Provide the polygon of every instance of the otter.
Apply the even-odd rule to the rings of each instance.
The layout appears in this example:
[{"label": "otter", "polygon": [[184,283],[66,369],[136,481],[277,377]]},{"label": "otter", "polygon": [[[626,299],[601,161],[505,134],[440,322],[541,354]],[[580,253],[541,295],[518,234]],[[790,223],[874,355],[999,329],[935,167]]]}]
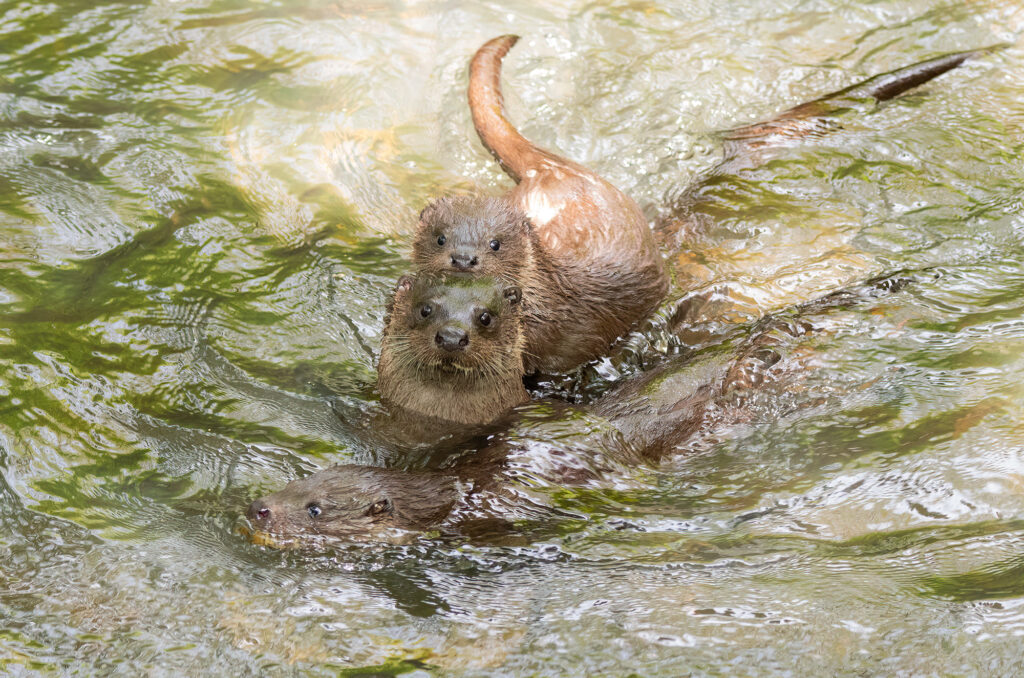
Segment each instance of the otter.
[{"label": "otter", "polygon": [[[814,355],[801,349],[801,341],[825,332],[827,316],[836,309],[845,309],[903,289],[913,277],[898,275],[876,279],[804,304],[788,312],[765,317],[746,330],[732,353],[727,345],[691,360],[681,356],[625,383],[588,406],[567,406],[541,422],[527,422],[503,435],[494,436],[487,446],[442,470],[410,471],[355,465],[339,465],[291,482],[278,492],[252,502],[246,515],[263,543],[270,545],[304,544],[307,539],[319,537],[402,541],[428,530],[467,534],[474,524],[492,528],[511,507],[531,501],[519,491],[517,479],[543,480],[553,484],[598,486],[640,464],[656,464],[699,435],[721,431],[722,427],[749,416],[748,396],[770,384],[779,391],[799,381],[813,365]],[[564,421],[571,416],[577,436],[565,436]]]},{"label": "otter", "polygon": [[538,147],[521,135],[504,116],[500,79],[501,61],[519,37],[508,35],[491,40],[477,51],[471,62],[468,95],[474,125],[483,143],[517,185],[502,198],[443,198],[427,206],[421,214],[414,243],[413,260],[417,271],[500,276],[522,287],[524,300],[525,364],[527,372],[562,373],[602,355],[616,339],[653,311],[668,291],[668,279],[650,227],[636,202],[590,169]]},{"label": "otter", "polygon": [[[501,277],[519,284],[524,291],[525,363],[526,372],[564,373],[605,353],[614,340],[651,313],[665,297],[669,288],[663,262],[651,237],[652,232],[635,202],[594,172],[532,144],[505,118],[500,82],[501,62],[519,38],[510,34],[490,40],[475,53],[470,66],[469,102],[474,125],[483,143],[517,185],[503,198],[446,197],[429,204],[421,213],[412,250],[415,270],[437,273],[448,272]],[[697,199],[695,187],[715,175],[757,164],[771,148],[802,138],[819,136],[837,127],[836,117],[846,111],[891,99],[958,66],[973,57],[992,50],[988,48],[944,55],[878,76],[784,111],[770,120],[738,127],[723,134],[724,157],[685,193],[671,216],[658,220],[653,231],[666,250],[679,250],[678,232],[695,218],[688,205]]]},{"label": "otter", "polygon": [[520,303],[522,292],[519,287],[490,278],[439,277],[422,274],[400,278],[389,305],[378,365],[378,390],[384,403],[430,419],[466,425],[489,423],[530,398],[523,385],[523,338]]}]

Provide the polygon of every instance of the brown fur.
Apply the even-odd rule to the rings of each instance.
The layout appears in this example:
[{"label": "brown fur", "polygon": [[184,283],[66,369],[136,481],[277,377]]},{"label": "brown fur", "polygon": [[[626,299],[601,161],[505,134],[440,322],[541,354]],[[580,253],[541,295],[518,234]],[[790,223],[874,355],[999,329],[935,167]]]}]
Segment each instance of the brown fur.
[{"label": "brown fur", "polygon": [[[525,337],[524,363],[527,373],[536,371],[557,372],[570,369],[578,363],[598,356],[635,321],[638,307],[648,308],[662,292],[651,288],[649,270],[637,271],[629,262],[610,258],[603,263],[585,262],[557,256],[545,248],[523,212],[508,200],[500,198],[444,198],[431,204],[422,215],[413,255],[417,270],[433,273],[451,272],[453,258],[477,262],[462,274],[499,277],[519,285],[523,291],[523,317]],[[493,242],[500,244],[496,252],[489,244]]]},{"label": "brown fur", "polygon": [[[789,313],[766,317],[754,325],[734,349],[709,352],[695,358],[675,359],[623,384],[588,406],[572,408],[572,435],[567,435],[565,411],[547,421],[532,419],[524,428],[493,437],[485,448],[440,471],[411,472],[354,465],[337,466],[289,483],[283,490],[252,503],[247,516],[258,531],[275,535],[270,544],[318,535],[348,538],[392,539],[402,533],[442,528],[466,532],[467,524],[499,518],[511,503],[531,501],[516,489],[523,478],[555,484],[600,486],[617,469],[626,469],[673,455],[700,435],[711,435],[728,425],[752,417],[751,397],[769,386],[778,394],[793,389],[808,372],[820,366],[804,342],[810,336],[819,341],[829,324],[815,322],[837,309],[843,309],[902,290],[910,280],[900,276],[879,279],[809,302]],[[308,512],[311,502],[323,511],[316,516]]]},{"label": "brown fur", "polygon": [[[505,284],[490,278],[473,279],[441,278],[421,274],[415,277],[402,277],[390,304],[378,367],[378,389],[385,403],[424,416],[468,425],[489,423],[511,408],[529,400],[523,385],[521,291],[517,286]],[[448,351],[438,343],[446,332],[462,333],[467,345]],[[481,314],[486,312],[491,317],[486,327],[481,321]],[[425,317],[422,312],[428,306],[431,311]]]},{"label": "brown fur", "polygon": [[[413,256],[418,271],[434,274],[452,273],[503,280],[522,288],[523,371],[563,372],[604,353],[613,341],[658,304],[668,288],[663,265],[643,216],[633,201],[591,171],[531,144],[503,117],[499,64],[517,38],[506,35],[486,43],[472,58],[469,97],[474,123],[482,140],[518,184],[505,198],[445,198],[432,203],[422,213]],[[526,399],[522,386],[512,384],[513,361],[498,371],[502,384],[477,384],[478,375],[409,364],[408,360],[431,348],[430,337],[407,336],[401,352],[394,352],[393,326],[388,325],[382,359],[381,391],[387,401],[444,419],[489,422],[501,411]],[[828,129],[833,115],[867,100],[884,101],[953,68],[986,49],[943,56],[888,73],[784,112],[771,121],[735,129],[726,137],[726,159],[711,174],[756,161],[764,150],[793,138],[810,136]],[[670,244],[686,217],[686,206],[659,226],[660,235]],[[416,388],[405,388],[402,375],[420,380]],[[513,350],[511,345],[490,349],[499,353]],[[394,355],[402,356],[401,369],[395,368]]]},{"label": "brown fur", "polygon": [[[513,455],[532,449],[512,437],[498,437],[481,452],[444,471],[414,473],[352,465],[335,467],[291,483],[282,491],[252,503],[247,514],[257,530],[292,539],[315,535],[381,538],[397,530],[425,530],[469,518],[489,508],[486,499],[511,490],[517,478],[537,474],[563,460],[558,472],[572,465],[561,449],[542,450],[543,459],[533,465]],[[592,197],[583,190],[583,207],[559,198],[578,180],[589,181],[594,175],[531,145],[502,116],[497,66],[516,38],[509,35],[487,43],[474,58],[470,92],[474,121],[484,142],[518,183],[506,200],[442,201],[424,211],[424,223],[435,229],[452,224],[472,242],[492,222],[506,227],[519,244],[522,260],[535,262],[551,255],[550,291],[570,300],[569,285],[578,285],[588,272],[573,271],[571,263],[589,260],[586,242],[593,238],[595,254],[611,256],[616,249],[603,246],[610,230],[587,228],[595,223],[583,217],[581,230],[572,231],[573,218],[586,214]],[[628,464],[673,454],[690,436],[713,429],[723,421],[721,403],[741,407],[745,394],[773,379],[800,375],[809,368],[805,361],[787,359],[785,350],[790,341],[815,330],[800,317],[765,319],[733,358],[670,363],[622,385],[587,408],[576,410],[592,424],[581,448],[592,456],[602,454]],[[410,343],[406,337],[415,331],[413,279],[402,279],[396,291],[381,356],[380,389],[385,399],[441,419],[469,410],[474,420],[492,420],[496,411],[527,400],[512,358],[496,379],[508,386],[507,395],[486,396],[487,407],[473,396],[463,398],[463,385],[453,383],[432,357],[414,357],[426,342]],[[725,160],[718,171],[734,168],[738,162],[756,160],[764,148],[827,129],[830,115],[857,99],[887,100],[944,72],[986,49],[941,57],[890,73],[782,113],[773,121],[736,129],[727,139]],[[868,283],[860,293],[839,292],[805,305],[803,311],[822,311],[856,302],[865,290],[870,296],[899,289],[906,282],[885,279]],[[489,259],[476,273],[529,283],[514,256]],[[423,270],[447,270],[442,258],[421,246],[416,261]],[[538,322],[573,318],[572,310],[540,304]],[[496,342],[490,353],[502,356],[522,348],[522,334]],[[553,195],[555,208],[547,220],[536,218],[529,208],[532,198],[536,207]],[[543,359],[554,363],[570,359],[573,351],[558,347]],[[467,378],[466,388],[493,385],[479,368],[476,379]],[[661,275],[644,278],[649,285],[665,287],[659,259],[653,266]],[[519,210],[535,218],[534,229],[525,229]],[[455,301],[452,309],[464,308],[469,295]],[[492,297],[501,288],[491,278]],[[536,190],[546,177],[554,184]],[[434,282],[418,282],[428,292]],[[574,473],[588,482],[594,475]],[[559,337],[558,327],[552,327],[551,337]],[[577,291],[589,301],[585,287]],[[598,256],[598,265],[611,262]]]},{"label": "brown fur", "polygon": [[[446,198],[429,205],[421,217],[413,258],[419,269],[436,273],[455,271],[476,275],[499,275],[522,286],[525,300],[526,365],[527,371],[565,372],[604,353],[613,341],[654,310],[667,291],[667,277],[650,228],[636,203],[601,177],[582,166],[535,146],[519,134],[503,115],[500,82],[500,61],[518,38],[504,35],[482,46],[471,62],[469,98],[474,124],[483,142],[518,185],[503,198]],[[477,265],[455,265],[458,254],[477,260]],[[496,253],[489,246],[494,239],[502,243]],[[437,245],[437,236],[445,235],[445,245]]]}]

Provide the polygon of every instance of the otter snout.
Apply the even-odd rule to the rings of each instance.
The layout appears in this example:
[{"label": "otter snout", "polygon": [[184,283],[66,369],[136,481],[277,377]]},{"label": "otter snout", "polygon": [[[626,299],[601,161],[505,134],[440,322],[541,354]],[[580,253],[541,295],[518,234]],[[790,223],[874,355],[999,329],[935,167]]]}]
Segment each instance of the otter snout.
[{"label": "otter snout", "polygon": [[247,517],[254,526],[260,527],[264,527],[270,522],[272,515],[271,507],[262,499],[256,499],[249,507],[247,511]]},{"label": "otter snout", "polygon": [[469,337],[467,332],[463,328],[449,326],[443,328],[436,333],[435,338],[436,345],[446,351],[452,352],[464,349],[469,343]]},{"label": "otter snout", "polygon": [[469,253],[454,253],[451,257],[451,262],[454,269],[461,271],[468,271],[476,267],[478,263],[478,257]]}]

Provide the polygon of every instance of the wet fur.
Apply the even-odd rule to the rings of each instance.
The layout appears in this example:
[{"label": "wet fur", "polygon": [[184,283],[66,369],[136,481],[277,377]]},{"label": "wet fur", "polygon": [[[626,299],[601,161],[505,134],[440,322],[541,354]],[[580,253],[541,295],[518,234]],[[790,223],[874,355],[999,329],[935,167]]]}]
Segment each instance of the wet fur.
[{"label": "wet fur", "polygon": [[[423,530],[465,513],[466,497],[508,484],[511,478],[503,476],[512,443],[501,438],[470,459],[444,472],[413,473],[359,466],[339,466],[289,484],[284,490],[252,504],[248,516],[257,528],[289,536],[315,534],[369,536],[391,529]],[[795,361],[786,361],[782,351],[787,340],[814,330],[800,319],[761,320],[760,329],[732,361],[691,364],[686,371],[673,362],[624,384],[595,403],[587,413],[608,420],[612,433],[601,432],[600,446],[631,462],[643,457],[654,462],[691,436],[714,425],[714,403],[748,392],[781,375],[798,373],[806,367]],[[562,181],[567,174],[584,181],[590,173],[531,145],[503,118],[498,80],[500,60],[516,40],[510,35],[487,43],[474,58],[470,94],[475,124],[484,142],[518,184],[504,202],[440,202],[434,209],[442,222],[468,222],[487,211],[522,230],[522,215],[551,195],[572,195],[574,183],[544,188],[544,179]],[[719,171],[732,163],[756,158],[760,149],[790,138],[813,135],[828,128],[828,117],[854,99],[886,100],[955,67],[986,49],[949,55],[904,68],[786,111],[771,121],[739,128],[727,137],[726,157]],[[426,383],[439,394],[414,397],[408,405],[439,417],[478,403],[473,400],[433,401],[462,387],[430,372],[431,359],[418,356],[398,326],[409,312],[408,292],[413,284],[406,279],[400,282],[390,309],[381,361],[381,391],[385,398],[401,402],[406,386]],[[544,252],[582,253],[583,241],[558,209],[550,219],[541,218],[522,236],[523,258],[543,262]],[[544,283],[565,299],[595,291],[581,284],[569,262],[560,259]],[[309,499],[346,497],[348,509],[328,524],[313,526],[302,515]],[[822,310],[856,301],[859,295],[842,292],[805,305],[807,310]],[[513,257],[488,272],[529,285]],[[887,292],[905,285],[884,280],[867,283],[868,292]],[[544,356],[550,364],[580,351],[578,347]],[[370,515],[369,508],[383,498],[389,499],[391,510]],[[526,399],[518,375],[509,400]],[[557,303],[550,317],[537,309],[538,325],[558,316]],[[614,271],[615,260],[602,258],[599,246],[596,261]],[[268,520],[256,516],[261,508],[268,508]],[[597,228],[593,235],[599,239],[609,232]],[[497,396],[494,408],[501,408],[505,396]],[[423,268],[433,270],[426,259],[417,261]],[[678,220],[662,226],[671,233]],[[575,208],[563,202],[561,206],[576,215]],[[479,236],[466,225],[467,237]],[[511,344],[522,348],[522,335]],[[511,272],[499,268],[513,262]]]},{"label": "wet fur", "polygon": [[434,233],[443,228],[458,234],[462,240],[475,241],[481,260],[488,259],[487,245],[493,237],[481,215],[490,216],[499,227],[512,222],[526,227],[516,230],[517,243],[506,253],[500,252],[502,275],[524,287],[527,371],[565,372],[604,353],[613,341],[654,310],[667,293],[668,282],[662,259],[644,215],[634,201],[589,169],[538,147],[523,137],[504,117],[500,81],[501,60],[519,38],[504,35],[481,46],[471,62],[468,96],[474,124],[482,141],[517,184],[504,198],[472,199],[448,198],[428,207],[421,218],[414,259],[420,269],[436,273],[452,268],[444,258],[426,256]]},{"label": "wet fur", "polygon": [[[452,508],[458,498],[453,477],[437,473],[418,473],[352,465],[341,465],[330,468],[288,485],[280,491],[253,503],[248,510],[248,518],[270,534],[287,535],[346,537],[379,536],[394,531],[422,531],[442,521]],[[308,510],[314,504],[320,512],[314,517]],[[267,511],[266,518],[260,518],[261,509]]]},{"label": "wet fur", "polygon": [[[527,371],[557,372],[569,369],[578,363],[602,355],[611,343],[638,319],[638,308],[646,315],[664,295],[664,283],[650,267],[636,266],[634,260],[607,252],[592,251],[588,260],[581,261],[546,248],[525,214],[506,198],[442,198],[424,209],[412,257],[417,270],[438,273],[449,271],[451,252],[471,251],[480,260],[472,275],[500,277],[518,284],[523,289],[523,318],[525,337],[524,365]],[[495,252],[486,244],[494,240],[500,241],[500,249]],[[447,239],[443,246],[436,243],[441,234]]]},{"label": "wet fur", "polygon": [[[694,360],[678,358],[625,383],[588,406],[575,408],[572,419],[586,436],[568,438],[564,448],[547,443],[533,444],[537,436],[496,436],[488,446],[443,471],[410,472],[355,465],[338,466],[289,483],[283,490],[252,503],[247,514],[256,529],[289,540],[317,536],[393,540],[395,531],[459,530],[474,522],[494,520],[511,503],[529,501],[516,488],[516,478],[544,478],[569,485],[599,484],[606,469],[658,462],[698,436],[712,433],[749,415],[744,401],[770,382],[776,389],[793,387],[815,364],[813,355],[797,349],[803,337],[823,331],[814,318],[903,290],[912,278],[900,275],[879,278],[804,304],[788,312],[758,320],[732,353],[717,352]],[[325,507],[323,515],[311,519],[306,508],[313,502]],[[382,501],[389,509],[375,514],[369,508]],[[544,425],[560,427],[567,417],[561,416]],[[562,439],[550,431],[539,439]]]},{"label": "wet fur", "polygon": [[[422,275],[400,279],[390,304],[378,367],[378,390],[386,403],[423,416],[468,425],[489,423],[513,407],[527,401],[529,396],[523,386],[523,340],[519,290],[495,280],[461,281]],[[450,354],[440,350],[433,343],[439,325],[451,322],[458,323],[469,331],[470,343],[465,349]],[[484,328],[471,324],[478,309],[487,309],[492,315],[491,326]],[[419,309],[428,301],[434,308],[434,316],[427,321],[419,317]]]}]

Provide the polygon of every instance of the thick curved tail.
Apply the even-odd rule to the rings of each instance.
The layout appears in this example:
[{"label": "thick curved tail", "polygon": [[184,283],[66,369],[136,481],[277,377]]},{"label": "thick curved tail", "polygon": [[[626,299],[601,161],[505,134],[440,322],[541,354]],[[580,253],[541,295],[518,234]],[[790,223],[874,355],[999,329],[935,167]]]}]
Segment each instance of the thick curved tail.
[{"label": "thick curved tail", "polygon": [[535,146],[521,135],[504,116],[500,79],[502,59],[520,38],[515,35],[506,35],[490,40],[478,50],[471,61],[468,97],[474,125],[483,143],[499,162],[504,170],[518,183],[528,170],[550,155]]},{"label": "thick curved tail", "polygon": [[726,160],[743,151],[781,143],[787,139],[820,136],[837,126],[831,116],[863,105],[865,101],[881,102],[892,99],[899,95],[959,66],[971,58],[992,51],[996,46],[944,55],[870,78],[862,82],[784,111],[771,120],[735,128],[726,133]]}]

